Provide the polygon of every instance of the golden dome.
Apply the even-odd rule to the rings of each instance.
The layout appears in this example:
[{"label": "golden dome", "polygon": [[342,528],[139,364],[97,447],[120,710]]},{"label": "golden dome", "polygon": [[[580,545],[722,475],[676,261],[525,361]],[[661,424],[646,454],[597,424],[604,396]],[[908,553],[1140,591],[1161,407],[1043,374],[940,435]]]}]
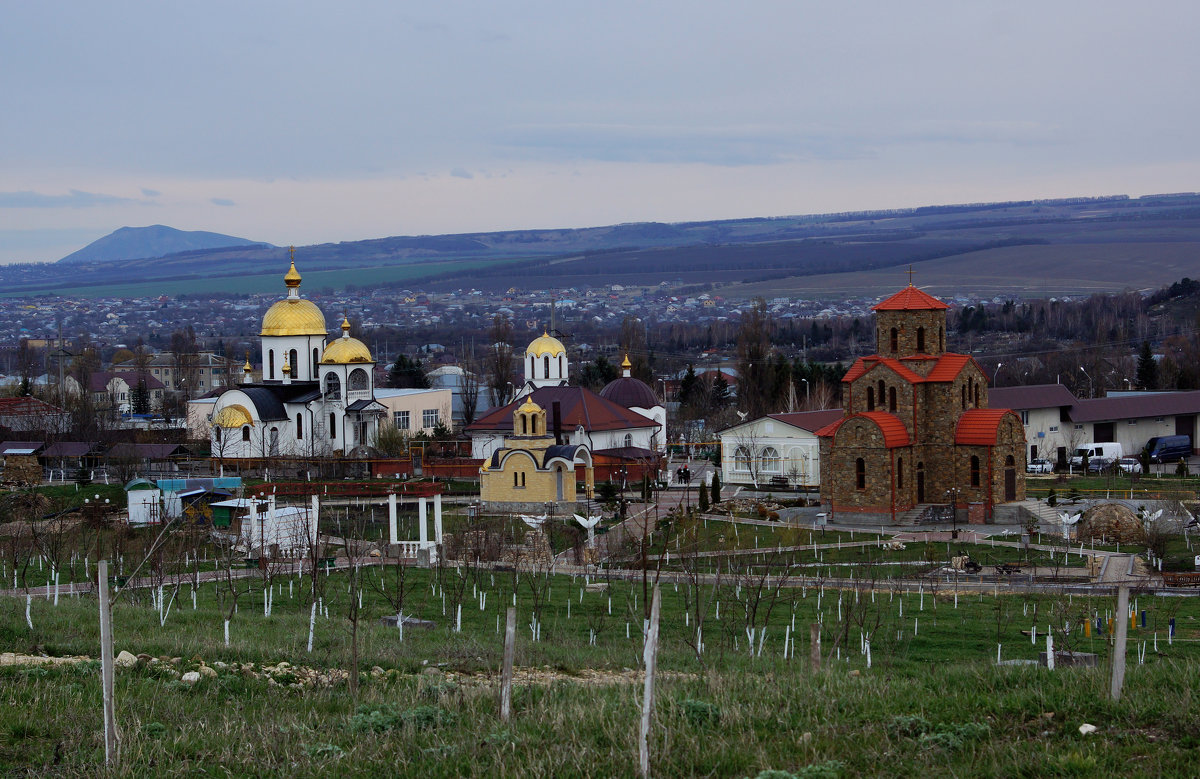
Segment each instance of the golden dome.
[{"label": "golden dome", "polygon": [[290,297],[272,304],[263,319],[261,336],[281,336],[326,335],[327,331],[323,314],[317,306],[308,300]]},{"label": "golden dome", "polygon": [[534,402],[531,394],[517,410],[517,414],[534,413],[538,413],[544,410],[539,405]]},{"label": "golden dome", "polygon": [[335,339],[325,349],[320,360],[321,364],[373,363],[374,361],[367,346],[359,340],[345,335],[341,338]]},{"label": "golden dome", "polygon": [[289,271],[285,275],[284,280],[286,286],[290,288],[297,287],[300,285],[302,278],[295,266],[294,259],[291,262]]},{"label": "golden dome", "polygon": [[626,353],[620,367],[624,369],[632,369],[632,364],[627,353]]},{"label": "golden dome", "polygon": [[540,357],[544,355],[556,356],[560,354],[565,354],[565,348],[561,341],[556,338],[550,336],[544,331],[543,336],[537,338],[531,342],[526,351],[526,356],[533,356]]},{"label": "golden dome", "polygon": [[243,406],[239,404],[231,404],[221,409],[214,418],[213,425],[225,428],[239,428],[246,425],[253,426],[254,424],[252,417],[248,410]]}]

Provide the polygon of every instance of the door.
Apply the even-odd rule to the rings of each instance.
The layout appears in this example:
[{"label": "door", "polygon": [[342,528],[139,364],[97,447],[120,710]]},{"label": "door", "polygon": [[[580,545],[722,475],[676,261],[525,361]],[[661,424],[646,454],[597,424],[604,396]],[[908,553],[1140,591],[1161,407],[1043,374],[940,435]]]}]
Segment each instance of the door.
[{"label": "door", "polygon": [[556,492],[557,500],[561,502],[564,500],[564,472],[562,468],[558,467],[555,472],[556,474]]},{"label": "door", "polygon": [[1181,415],[1175,417],[1175,435],[1186,435],[1190,437],[1194,440],[1195,424],[1196,415]]},{"label": "door", "polygon": [[1094,423],[1093,442],[1110,442],[1115,440],[1115,426],[1113,422],[1107,422],[1103,423]]},{"label": "door", "polygon": [[917,503],[920,504],[925,502],[925,472],[923,462],[919,462],[917,465],[917,479],[916,483],[917,497]]},{"label": "door", "polygon": [[1061,446],[1057,448],[1057,465],[1060,469],[1067,467],[1067,450],[1065,446]]},{"label": "door", "polygon": [[1016,472],[1014,459],[1011,455],[1006,458],[1005,465],[1005,502],[1016,500]]},{"label": "door", "polygon": [[1038,459],[1037,454],[1038,456],[1038,450],[1037,445],[1030,445],[1030,461]]},{"label": "door", "polygon": [[412,447],[410,451],[412,460],[413,474],[418,477],[423,476],[423,449],[419,447]]}]

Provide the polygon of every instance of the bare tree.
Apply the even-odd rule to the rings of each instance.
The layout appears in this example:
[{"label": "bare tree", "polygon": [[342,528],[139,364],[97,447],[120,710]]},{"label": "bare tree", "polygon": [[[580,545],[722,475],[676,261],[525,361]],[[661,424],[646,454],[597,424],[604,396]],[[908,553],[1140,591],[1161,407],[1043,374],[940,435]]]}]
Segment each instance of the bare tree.
[{"label": "bare tree", "polygon": [[492,342],[487,365],[487,373],[490,402],[493,407],[505,404],[509,401],[508,387],[512,379],[512,367],[513,349],[512,345],[513,327],[508,317],[498,313],[494,318],[490,336]]}]

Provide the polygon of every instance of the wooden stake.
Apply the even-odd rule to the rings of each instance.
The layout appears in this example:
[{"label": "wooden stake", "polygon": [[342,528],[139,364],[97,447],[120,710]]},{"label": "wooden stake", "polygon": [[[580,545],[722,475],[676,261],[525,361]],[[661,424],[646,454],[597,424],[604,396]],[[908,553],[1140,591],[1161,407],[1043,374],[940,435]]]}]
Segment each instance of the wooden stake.
[{"label": "wooden stake", "polygon": [[119,759],[119,748],[116,730],[114,694],[114,665],[111,618],[111,604],[108,579],[108,562],[102,559],[98,564],[99,606],[100,612],[102,694],[105,759],[106,766],[115,766]]},{"label": "wooden stake", "polygon": [[1116,621],[1116,631],[1112,670],[1111,691],[1110,696],[1115,702],[1120,700],[1125,672],[1125,661],[1128,625],[1128,620],[1121,617],[1128,612],[1129,602],[1129,586],[1119,586],[1118,593],[1117,614],[1121,616]]},{"label": "wooden stake", "polygon": [[640,774],[646,779],[650,778],[649,735],[654,699],[654,680],[658,642],[661,595],[658,584],[654,587],[649,627],[647,632],[644,653],[645,677],[642,714],[639,741]]},{"label": "wooden stake", "polygon": [[506,620],[505,641],[501,685],[501,721],[508,721],[511,716],[511,694],[516,628],[516,607],[508,607]]}]

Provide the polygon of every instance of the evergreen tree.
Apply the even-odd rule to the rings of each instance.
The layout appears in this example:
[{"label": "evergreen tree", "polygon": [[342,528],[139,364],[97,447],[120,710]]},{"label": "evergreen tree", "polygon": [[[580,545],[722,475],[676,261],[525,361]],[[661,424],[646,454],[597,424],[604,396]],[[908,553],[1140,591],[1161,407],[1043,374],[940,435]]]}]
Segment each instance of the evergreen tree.
[{"label": "evergreen tree", "polygon": [[698,404],[702,392],[693,364],[689,363],[685,373],[680,382],[677,398],[681,408],[691,412]]},{"label": "evergreen tree", "polygon": [[411,359],[402,354],[397,359],[390,369],[387,378],[389,387],[396,388],[407,388],[426,389],[430,387],[429,381],[425,374],[422,362],[418,359]]},{"label": "evergreen tree", "polygon": [[729,405],[731,399],[729,385],[722,372],[718,371],[717,375],[713,382],[710,394],[710,407],[715,410],[719,410],[724,408]]},{"label": "evergreen tree", "polygon": [[598,355],[594,362],[585,363],[580,367],[579,380],[579,385],[594,391],[598,391],[619,376],[617,369],[604,355]]},{"label": "evergreen tree", "polygon": [[143,377],[139,377],[137,383],[130,393],[130,409],[133,414],[146,414],[150,412],[150,397],[146,382]]},{"label": "evergreen tree", "polygon": [[698,508],[701,513],[707,513],[709,509],[709,498],[708,491],[704,484],[701,482],[698,493]]},{"label": "evergreen tree", "polygon": [[1158,389],[1158,366],[1149,343],[1144,341],[1142,345],[1138,360],[1136,372],[1136,378],[1138,386],[1145,390]]},{"label": "evergreen tree", "polygon": [[718,470],[713,473],[711,485],[711,502],[714,504],[718,504],[721,500],[721,490],[720,471]]}]

